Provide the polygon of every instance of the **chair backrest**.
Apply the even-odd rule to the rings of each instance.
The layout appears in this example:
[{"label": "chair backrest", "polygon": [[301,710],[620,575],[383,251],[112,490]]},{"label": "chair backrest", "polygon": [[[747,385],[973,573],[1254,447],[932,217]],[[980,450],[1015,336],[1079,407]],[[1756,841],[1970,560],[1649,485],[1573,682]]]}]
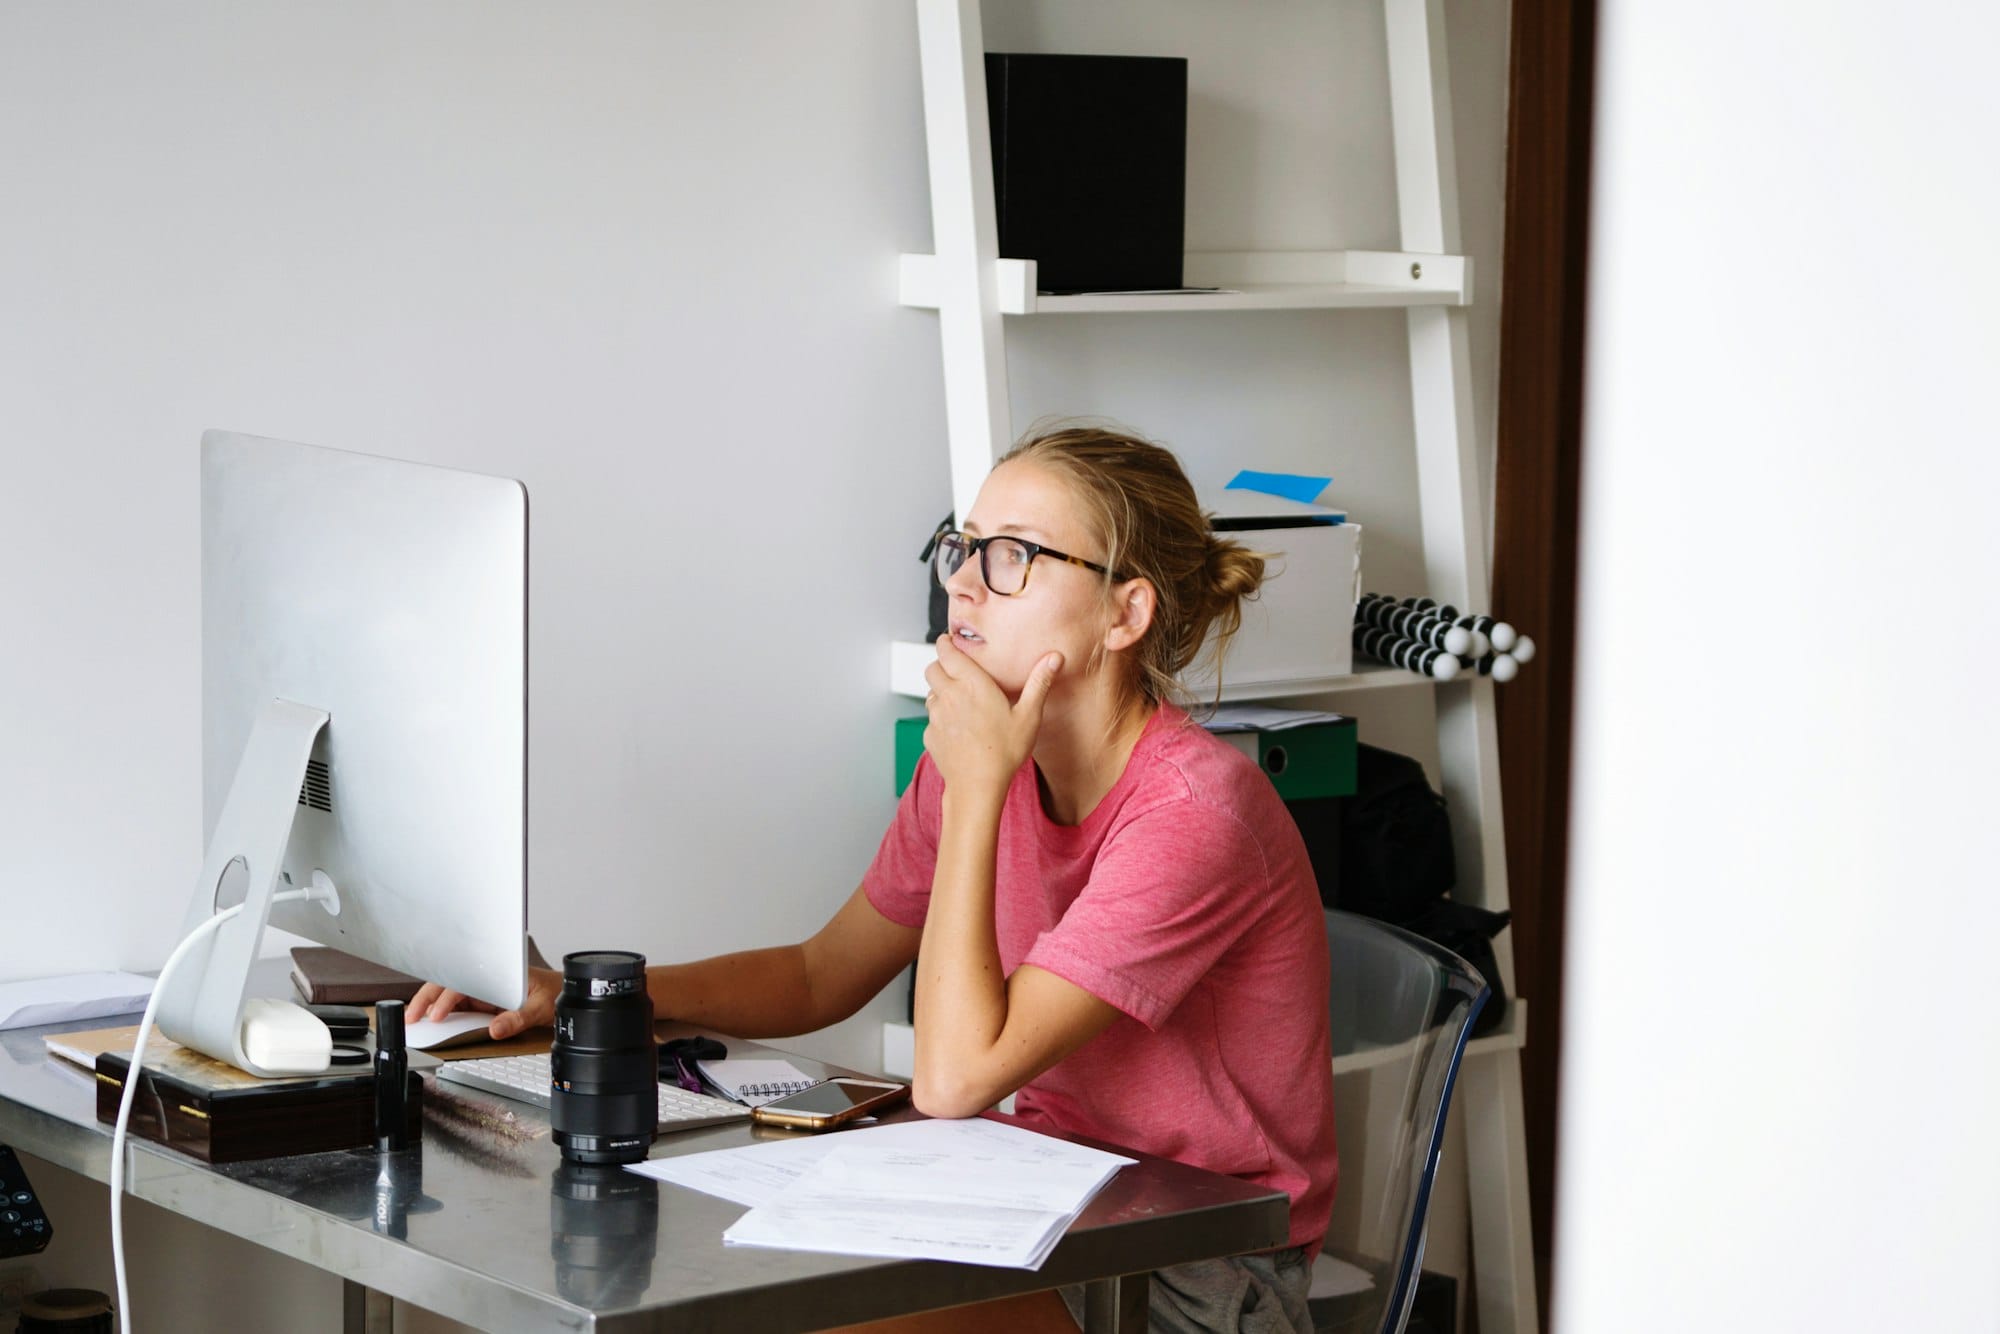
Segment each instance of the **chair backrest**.
[{"label": "chair backrest", "polygon": [[1330,910],[1325,914],[1330,960],[1329,1006],[1338,1083],[1335,1106],[1342,1170],[1327,1249],[1330,1258],[1366,1275],[1371,1286],[1330,1302],[1314,1302],[1317,1327],[1368,1334],[1396,1334],[1407,1321],[1421,1266],[1428,1204],[1455,1078],[1472,1024],[1491,993],[1479,974],[1456,955],[1418,936],[1373,919]]}]

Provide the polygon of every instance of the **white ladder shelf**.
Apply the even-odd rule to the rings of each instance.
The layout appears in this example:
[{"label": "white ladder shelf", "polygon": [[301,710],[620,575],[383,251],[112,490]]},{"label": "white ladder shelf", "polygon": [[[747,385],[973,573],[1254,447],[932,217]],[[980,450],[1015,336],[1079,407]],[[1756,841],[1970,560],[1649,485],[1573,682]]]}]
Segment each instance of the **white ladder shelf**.
[{"label": "white ladder shelf", "polygon": [[[1193,294],[1038,295],[1034,261],[999,257],[979,0],[916,0],[935,254],[901,256],[900,303],[939,312],[954,512],[966,514],[993,462],[1012,443],[1005,347],[1005,318],[1088,312],[1402,307],[1406,310],[1425,577],[1428,595],[1464,608],[1486,607],[1490,590],[1484,505],[1479,492],[1465,308],[1471,299],[1472,266],[1461,254],[1442,0],[1385,0],[1391,114],[1401,226],[1401,252],[1190,253],[1184,280],[1231,291]],[[1461,1070],[1457,1114],[1465,1124],[1468,1190],[1479,1326],[1488,1334],[1532,1334],[1539,1326],[1531,1243],[1519,1054],[1526,1040],[1527,1006],[1519,1003],[1502,1031],[1471,1045]],[[1401,688],[1434,689],[1442,786],[1452,811],[1459,900],[1498,911],[1508,908],[1492,681],[1477,677],[1439,685],[1410,673],[1370,666],[1351,674],[1224,690],[1231,699]],[[890,689],[921,698],[931,645],[891,645]],[[1512,941],[1503,932],[1494,949],[1512,993]]]}]

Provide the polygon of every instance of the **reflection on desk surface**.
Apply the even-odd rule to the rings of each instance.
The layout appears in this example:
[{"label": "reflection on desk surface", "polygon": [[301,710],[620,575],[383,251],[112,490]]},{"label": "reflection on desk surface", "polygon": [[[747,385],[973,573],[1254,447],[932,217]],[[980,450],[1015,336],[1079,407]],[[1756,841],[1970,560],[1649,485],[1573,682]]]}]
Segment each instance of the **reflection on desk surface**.
[{"label": "reflection on desk surface", "polygon": [[659,1184],[620,1166],[577,1164],[562,1160],[552,1173],[550,1191],[551,1245],[557,1292],[566,1300],[591,1309],[615,1308],[635,1303],[651,1283],[658,1228]]},{"label": "reflection on desk surface", "polygon": [[[543,1115],[513,1103],[511,1124],[427,1115],[420,1149],[389,1155],[350,1150],[211,1167],[147,1143],[132,1147],[132,1193],[176,1213],[479,1328],[638,1330],[673,1325],[782,1331],[877,1318],[1282,1244],[1289,1215],[1285,1196],[1161,1159],[1144,1158],[1112,1179],[1093,1201],[1039,1273],[726,1246],[722,1234],[744,1214],[743,1205],[625,1174],[593,1180],[565,1175]],[[45,1054],[42,1028],[0,1032],[0,1139],[43,1161],[103,1182],[108,1174],[108,1128],[96,1123],[93,1077]],[[751,1128],[739,1123],[678,1133],[655,1143],[654,1159],[755,1144]],[[732,1041],[732,1053],[783,1055],[809,1071],[840,1072],[795,1054]]]}]

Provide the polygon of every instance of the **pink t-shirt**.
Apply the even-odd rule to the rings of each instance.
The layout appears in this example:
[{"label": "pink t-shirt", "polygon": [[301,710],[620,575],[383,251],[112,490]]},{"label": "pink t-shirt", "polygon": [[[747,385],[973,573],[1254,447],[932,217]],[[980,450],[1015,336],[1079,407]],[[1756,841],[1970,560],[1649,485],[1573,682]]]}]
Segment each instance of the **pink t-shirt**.
[{"label": "pink t-shirt", "polygon": [[[1181,710],[1163,705],[1149,721],[1117,783],[1080,826],[1058,826],[1042,808],[1032,759],[1016,774],[1005,800],[997,846],[996,923],[1001,964],[1007,973],[1027,962],[1064,978],[1123,1012],[1102,1034],[1019,1090],[1015,1110],[1024,1121],[1108,1141],[1283,1190],[1292,1200],[1289,1243],[1316,1250],[1330,1215],[1336,1176],[1324,923],[1314,877],[1300,835],[1269,781],[1249,759],[1190,722]],[[926,917],[941,827],[943,779],[926,755],[863,882],[871,904],[894,923],[917,927]]]}]

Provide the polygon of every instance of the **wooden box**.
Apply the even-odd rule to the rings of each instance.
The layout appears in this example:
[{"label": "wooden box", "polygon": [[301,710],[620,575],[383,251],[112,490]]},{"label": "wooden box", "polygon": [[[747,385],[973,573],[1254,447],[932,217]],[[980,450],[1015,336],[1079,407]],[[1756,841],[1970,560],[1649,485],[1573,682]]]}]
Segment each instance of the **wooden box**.
[{"label": "wooden box", "polygon": [[[373,1075],[367,1068],[325,1075],[261,1080],[183,1049],[176,1049],[185,1059],[159,1070],[149,1064],[142,1072],[129,1123],[129,1132],[210,1163],[226,1163],[267,1157],[371,1147],[376,1143]],[[106,1051],[96,1058],[97,1119],[106,1124],[115,1123],[129,1062],[128,1056]],[[421,1124],[421,1082],[413,1070],[405,1131],[414,1142]]]}]

